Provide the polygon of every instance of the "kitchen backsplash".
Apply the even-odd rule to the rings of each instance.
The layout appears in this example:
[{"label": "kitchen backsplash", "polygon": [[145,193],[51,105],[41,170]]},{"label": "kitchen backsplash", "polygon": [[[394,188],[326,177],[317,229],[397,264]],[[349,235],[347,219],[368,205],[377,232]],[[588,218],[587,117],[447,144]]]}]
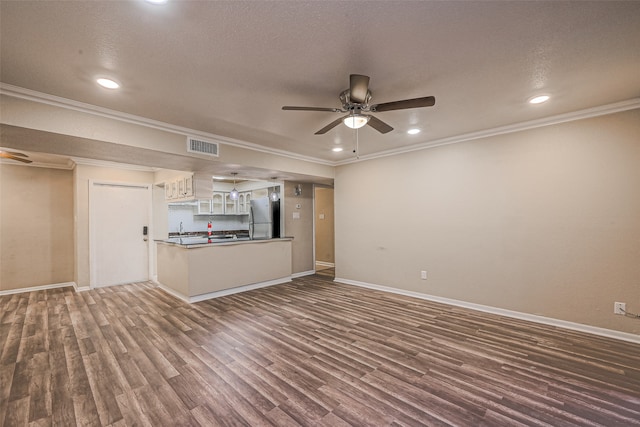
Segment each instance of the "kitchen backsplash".
[{"label": "kitchen backsplash", "polygon": [[170,205],[168,211],[168,217],[169,233],[180,232],[180,223],[182,222],[184,232],[206,232],[209,220],[212,222],[212,231],[243,230],[248,230],[249,226],[249,215],[193,215],[197,213],[197,206],[183,205],[174,206]]}]

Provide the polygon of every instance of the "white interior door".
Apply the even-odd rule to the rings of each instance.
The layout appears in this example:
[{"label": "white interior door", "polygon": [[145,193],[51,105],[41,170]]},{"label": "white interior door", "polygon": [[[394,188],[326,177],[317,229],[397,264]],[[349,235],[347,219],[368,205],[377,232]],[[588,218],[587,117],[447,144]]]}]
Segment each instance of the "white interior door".
[{"label": "white interior door", "polygon": [[151,197],[151,186],[142,184],[121,184],[98,182],[90,182],[90,236],[91,288],[149,280],[149,233],[143,236],[143,227],[148,227],[150,223]]}]

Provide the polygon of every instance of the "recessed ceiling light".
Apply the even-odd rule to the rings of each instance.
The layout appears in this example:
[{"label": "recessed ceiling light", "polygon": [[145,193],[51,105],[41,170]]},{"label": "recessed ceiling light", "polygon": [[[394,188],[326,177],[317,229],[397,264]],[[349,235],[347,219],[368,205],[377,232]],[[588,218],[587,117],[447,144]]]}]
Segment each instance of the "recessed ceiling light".
[{"label": "recessed ceiling light", "polygon": [[339,152],[343,151],[343,148],[341,147],[335,147],[331,150],[334,152]]},{"label": "recessed ceiling light", "polygon": [[98,84],[105,88],[112,89],[116,89],[120,87],[118,83],[113,80],[105,78],[99,78],[96,80]]},{"label": "recessed ceiling light", "polygon": [[147,2],[153,4],[164,4],[168,2],[168,0],[144,0]]},{"label": "recessed ceiling light", "polygon": [[417,134],[421,132],[421,130],[416,128],[412,128],[407,131],[408,134],[413,135]]},{"label": "recessed ceiling light", "polygon": [[550,99],[550,96],[546,95],[542,95],[534,97],[530,99],[529,98],[529,103],[534,104],[544,103]]}]

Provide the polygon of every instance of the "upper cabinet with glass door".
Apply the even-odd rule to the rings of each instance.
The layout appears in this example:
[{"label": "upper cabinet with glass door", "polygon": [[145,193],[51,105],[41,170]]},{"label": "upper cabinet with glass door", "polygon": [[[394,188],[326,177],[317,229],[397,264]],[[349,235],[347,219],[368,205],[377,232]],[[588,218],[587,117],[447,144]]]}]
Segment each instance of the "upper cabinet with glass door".
[{"label": "upper cabinet with glass door", "polygon": [[224,207],[224,213],[227,215],[233,215],[237,214],[238,200],[233,200],[231,197],[231,193],[224,193],[224,198],[225,202]]},{"label": "upper cabinet with glass door", "polygon": [[211,213],[214,214],[220,215],[225,213],[225,193],[221,192],[214,192],[213,195],[211,206]]},{"label": "upper cabinet with glass door", "polygon": [[251,191],[246,191],[248,192],[243,192],[239,194],[239,197],[237,207],[237,213],[240,214],[249,214],[250,211]]}]

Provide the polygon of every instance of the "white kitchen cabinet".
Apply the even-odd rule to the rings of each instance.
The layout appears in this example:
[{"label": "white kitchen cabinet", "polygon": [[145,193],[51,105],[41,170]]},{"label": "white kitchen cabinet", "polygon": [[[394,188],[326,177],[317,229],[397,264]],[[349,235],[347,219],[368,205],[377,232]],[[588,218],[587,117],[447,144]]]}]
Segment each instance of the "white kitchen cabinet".
[{"label": "white kitchen cabinet", "polygon": [[231,193],[224,193],[224,213],[228,215],[233,215],[237,214],[238,201],[236,200],[231,199],[230,194]]},{"label": "white kitchen cabinet", "polygon": [[170,201],[192,201],[198,199],[211,199],[213,188],[213,181],[211,176],[199,174],[192,174],[176,178],[165,182],[165,200]]},{"label": "white kitchen cabinet", "polygon": [[212,213],[212,199],[199,199],[197,203],[198,214],[201,215],[208,215]]},{"label": "white kitchen cabinet", "polygon": [[240,214],[249,214],[250,209],[251,193],[250,191],[246,192],[239,193],[239,197],[237,207],[237,213]]},{"label": "white kitchen cabinet", "polygon": [[193,197],[195,196],[194,189],[195,191],[194,180],[194,176],[192,175],[184,178],[184,197]]},{"label": "white kitchen cabinet", "polygon": [[239,193],[239,199],[234,201],[230,197],[230,193],[226,192],[213,192],[211,199],[206,199],[198,200],[198,214],[203,215],[207,214],[214,215],[219,215],[223,214],[227,215],[248,214],[250,206],[251,194],[250,192]]},{"label": "white kitchen cabinet", "polygon": [[185,191],[185,178],[181,178],[176,181],[178,190],[178,197],[181,198],[186,194]]},{"label": "white kitchen cabinet", "polygon": [[225,198],[225,197],[224,193],[220,192],[213,192],[213,194],[211,206],[211,213],[214,214],[224,214],[225,202],[224,204]]},{"label": "white kitchen cabinet", "polygon": [[165,188],[164,186],[165,192],[165,200],[172,200],[176,198],[177,194],[177,184],[174,180],[170,182],[165,182]]}]

